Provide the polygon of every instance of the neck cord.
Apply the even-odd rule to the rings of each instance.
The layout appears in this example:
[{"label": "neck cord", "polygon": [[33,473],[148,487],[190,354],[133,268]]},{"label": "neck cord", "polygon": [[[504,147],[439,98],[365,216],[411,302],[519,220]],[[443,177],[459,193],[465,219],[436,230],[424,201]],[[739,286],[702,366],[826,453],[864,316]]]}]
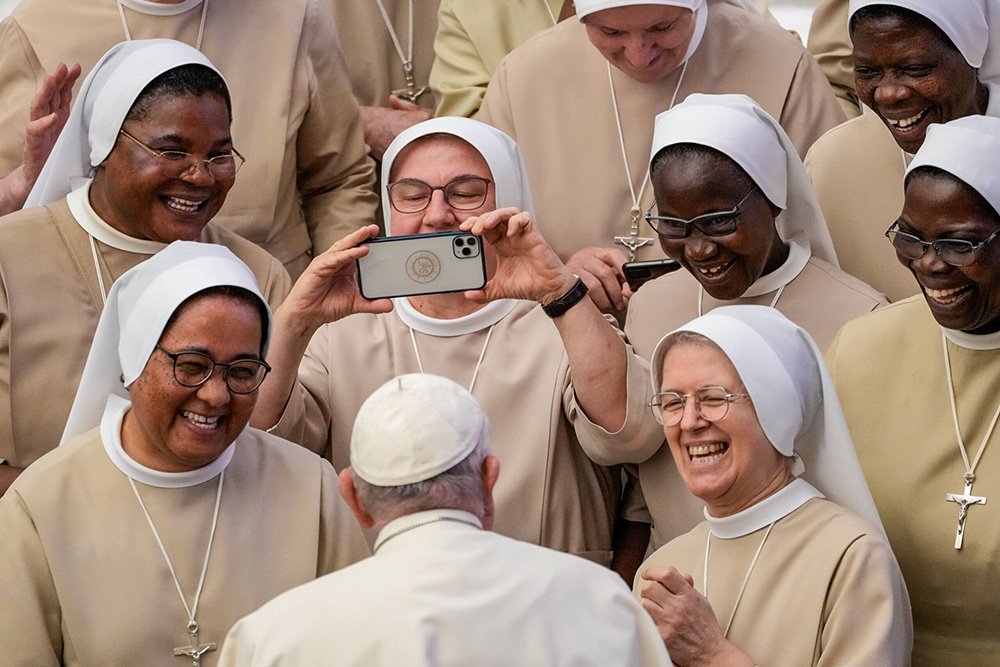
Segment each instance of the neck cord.
[{"label": "neck cord", "polygon": [[[201,13],[199,29],[195,46],[196,50],[201,51],[203,37],[207,13],[208,0],[203,0],[202,5],[202,13]],[[126,39],[126,41],[132,41],[132,39],[122,3],[121,0],[116,0]]]},{"label": "neck cord", "polygon": [[[470,394],[472,393],[489,343],[495,326],[495,323],[490,326],[483,346],[476,365],[468,390]],[[413,327],[408,327],[410,335],[412,346],[416,357],[418,368],[421,374],[425,372],[423,368],[415,336]]]},{"label": "neck cord", "polygon": [[971,465],[961,432],[958,418],[956,401],[950,365],[950,359],[947,340],[942,334],[943,349],[947,382],[948,386],[950,403],[957,442],[959,446],[966,472],[963,478],[970,484],[975,481],[975,470],[1000,417],[1000,404],[997,408]]},{"label": "neck cord", "polygon": [[192,606],[188,605],[174,568],[157,530],[132,478],[128,476],[131,487],[144,513],[174,581],[177,591],[188,617],[188,632],[193,635],[197,635],[198,627],[195,617],[203,588],[205,580],[218,520],[225,471],[220,473],[216,500],[213,515],[211,531],[200,578]]},{"label": "neck cord", "polygon": [[[699,283],[699,288],[697,308],[697,313],[700,318],[703,314],[703,299],[705,291],[703,286]],[[774,308],[780,297],[787,283],[785,285],[781,285],[776,291],[775,295],[770,304],[769,308]]]},{"label": "neck cord", "polygon": [[[610,61],[606,63],[613,107],[626,176],[632,201],[632,207],[631,211],[633,216],[637,215],[641,210],[641,203],[644,192],[650,178],[649,169],[647,168],[637,197],[630,169],[626,149],[612,74],[612,67]],[[668,110],[673,107],[685,74],[688,63],[685,59],[679,78],[669,105]]]},{"label": "neck cord", "polygon": [[558,21],[549,4],[548,0],[541,0],[552,21],[553,26],[557,25]]},{"label": "neck cord", "polygon": [[[776,522],[775,520],[768,527],[760,544],[757,549],[743,580],[736,599],[732,612],[724,630],[724,637],[728,637],[729,632],[739,604],[745,591],[748,581],[756,565],[758,558],[767,539]],[[708,569],[709,555],[712,533],[709,527],[708,534],[708,538],[706,544],[703,581],[704,581],[704,595],[707,599],[709,595],[708,582]]]},{"label": "neck cord", "polygon": [[102,298],[102,304],[106,304],[107,298],[107,293],[102,272],[100,267],[96,245],[94,237],[88,233],[88,235],[98,282]]},{"label": "neck cord", "polygon": [[385,25],[389,33],[398,56],[405,71],[412,67],[413,33],[414,28],[413,9],[413,0],[409,0],[409,14],[408,45],[407,52],[404,56],[403,50],[396,33],[393,27],[389,16],[383,4],[382,0],[375,0],[381,13]]}]

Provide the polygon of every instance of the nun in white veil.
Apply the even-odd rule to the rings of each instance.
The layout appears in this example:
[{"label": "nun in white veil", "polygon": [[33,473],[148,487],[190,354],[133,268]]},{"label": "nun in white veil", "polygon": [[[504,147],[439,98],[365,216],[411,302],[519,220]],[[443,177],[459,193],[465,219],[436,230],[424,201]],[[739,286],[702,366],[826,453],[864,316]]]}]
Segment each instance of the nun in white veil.
[{"label": "nun in white veil", "polygon": [[116,280],[109,294],[61,446],[29,466],[0,500],[0,591],[0,636],[4,664],[93,665],[175,667],[186,662],[214,666],[219,645],[234,622],[276,595],[369,555],[362,533],[337,492],[336,473],[328,463],[297,446],[246,426],[260,385],[268,371],[263,359],[271,332],[270,311],[249,269],[228,249],[211,244],[176,242]]},{"label": "nun in white veil", "polygon": [[902,575],[886,539],[821,353],[809,335],[774,309],[759,306],[731,306],[717,309],[662,338],[652,360],[654,399],[650,407],[662,424],[672,455],[689,490],[705,502],[705,522],[659,549],[640,568],[634,591],[658,625],[675,664],[752,665],[908,665],[912,641],[910,607]]},{"label": "nun in white veil", "polygon": [[[384,155],[383,168],[385,228],[391,236],[464,229],[483,236],[489,282],[484,290],[365,302],[358,293],[354,260],[368,251],[360,242],[377,232],[374,225],[347,237],[316,259],[275,314],[275,334],[268,360],[275,370],[264,385],[252,422],[328,456],[335,467],[349,465],[350,427],[364,398],[392,377],[417,371],[440,374],[468,388],[484,407],[493,425],[494,447],[505,470],[495,490],[497,517],[494,529],[501,534],[572,553],[606,564],[611,561],[613,527],[620,490],[619,471],[591,463],[578,444],[577,428],[581,420],[569,374],[572,353],[561,337],[562,327],[580,316],[607,337],[580,347],[583,355],[620,364],[625,378],[625,345],[588,299],[583,286],[538,235],[526,173],[518,146],[502,132],[476,121],[462,118],[437,118],[402,131]],[[475,209],[451,206],[443,188],[451,182],[470,177],[489,182],[485,196]],[[430,187],[426,208],[409,214],[397,210],[388,189],[402,182]],[[607,398],[593,403],[616,407],[624,415],[624,382],[594,382]],[[573,366],[574,384],[584,371]]]}]

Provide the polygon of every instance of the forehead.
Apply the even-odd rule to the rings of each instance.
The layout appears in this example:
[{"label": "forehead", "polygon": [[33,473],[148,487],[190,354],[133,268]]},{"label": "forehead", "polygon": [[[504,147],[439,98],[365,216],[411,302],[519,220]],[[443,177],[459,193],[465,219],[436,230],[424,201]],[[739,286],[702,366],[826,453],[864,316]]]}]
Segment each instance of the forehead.
[{"label": "forehead", "polygon": [[485,159],[477,149],[461,138],[450,135],[435,135],[417,139],[402,149],[394,161],[391,170],[390,177],[393,181],[408,178],[413,178],[430,183],[441,178],[448,180],[453,176],[474,175],[492,179],[492,173]]},{"label": "forehead", "polygon": [[644,30],[663,22],[671,22],[687,14],[693,13],[691,9],[675,6],[644,4],[638,4],[601,10],[587,16],[583,20],[584,24],[624,31]]},{"label": "forehead", "polygon": [[141,127],[145,133],[144,138],[149,139],[166,136],[201,141],[221,142],[230,140],[230,122],[228,109],[223,98],[214,94],[195,95],[187,94],[178,94],[163,98],[150,105],[146,112],[124,123],[130,127]]},{"label": "forehead", "polygon": [[917,12],[901,11],[866,18],[863,16],[851,22],[851,38],[855,51],[863,52],[867,57],[870,51],[878,52],[892,50],[897,48],[929,50],[961,56],[954,44],[936,24]]},{"label": "forehead", "polygon": [[720,204],[716,199],[722,198],[722,208],[730,207],[737,202],[729,200],[753,185],[753,181],[735,161],[717,150],[698,145],[680,145],[670,147],[655,161],[652,178],[652,184],[657,198],[684,199],[685,208],[698,208]]},{"label": "forehead", "polygon": [[732,362],[720,347],[711,341],[677,341],[670,346],[663,358],[662,367],[662,390],[679,389],[685,391],[691,391],[709,384],[715,384],[723,386],[731,391],[735,388],[742,386],[742,381]]},{"label": "forehead", "polygon": [[1000,227],[1000,215],[978,191],[951,174],[918,171],[906,180],[903,219],[914,227],[933,229],[935,236],[947,233],[950,229],[961,229],[977,223],[990,223],[991,228]]}]

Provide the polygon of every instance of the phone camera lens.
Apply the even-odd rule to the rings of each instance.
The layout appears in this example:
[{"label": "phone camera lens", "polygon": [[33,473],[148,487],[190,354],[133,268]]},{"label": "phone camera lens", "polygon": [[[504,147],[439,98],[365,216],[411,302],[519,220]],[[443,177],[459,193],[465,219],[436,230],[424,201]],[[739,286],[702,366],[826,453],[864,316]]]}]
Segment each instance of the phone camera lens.
[{"label": "phone camera lens", "polygon": [[456,247],[462,247],[464,243],[464,239],[460,238],[459,238],[455,240],[455,243]]},{"label": "phone camera lens", "polygon": [[461,249],[461,252],[463,256],[468,256],[472,254],[472,250],[470,248],[466,247]]},{"label": "phone camera lens", "polygon": [[468,244],[471,248],[477,244],[477,239],[474,237],[470,237],[472,238],[467,239]]}]

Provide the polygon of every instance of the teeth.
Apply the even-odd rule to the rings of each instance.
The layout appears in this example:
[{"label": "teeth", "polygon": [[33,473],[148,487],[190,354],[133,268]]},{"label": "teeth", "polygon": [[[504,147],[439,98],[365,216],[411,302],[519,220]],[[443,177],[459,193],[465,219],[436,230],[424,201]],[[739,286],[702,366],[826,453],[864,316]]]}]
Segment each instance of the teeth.
[{"label": "teeth", "polygon": [[169,207],[188,213],[197,211],[202,202],[183,199],[171,196],[166,196],[166,202]]},{"label": "teeth", "polygon": [[714,444],[704,445],[688,446],[688,452],[691,457],[708,456],[725,450],[727,445],[720,443],[712,443]]},{"label": "teeth", "polygon": [[725,265],[711,268],[700,268],[699,270],[702,274],[710,277],[714,276],[719,273],[725,269]]},{"label": "teeth", "polygon": [[925,286],[925,293],[930,297],[936,299],[944,299],[965,289],[965,287],[960,287],[943,290],[938,290],[927,288]]},{"label": "teeth", "polygon": [[202,428],[209,429],[214,428],[218,423],[222,416],[208,417],[186,410],[181,410],[181,414],[183,418],[195,425]]},{"label": "teeth", "polygon": [[912,117],[898,120],[888,119],[889,123],[894,127],[897,127],[901,129],[905,129],[913,125],[922,120],[925,115],[929,111],[929,107]]}]

